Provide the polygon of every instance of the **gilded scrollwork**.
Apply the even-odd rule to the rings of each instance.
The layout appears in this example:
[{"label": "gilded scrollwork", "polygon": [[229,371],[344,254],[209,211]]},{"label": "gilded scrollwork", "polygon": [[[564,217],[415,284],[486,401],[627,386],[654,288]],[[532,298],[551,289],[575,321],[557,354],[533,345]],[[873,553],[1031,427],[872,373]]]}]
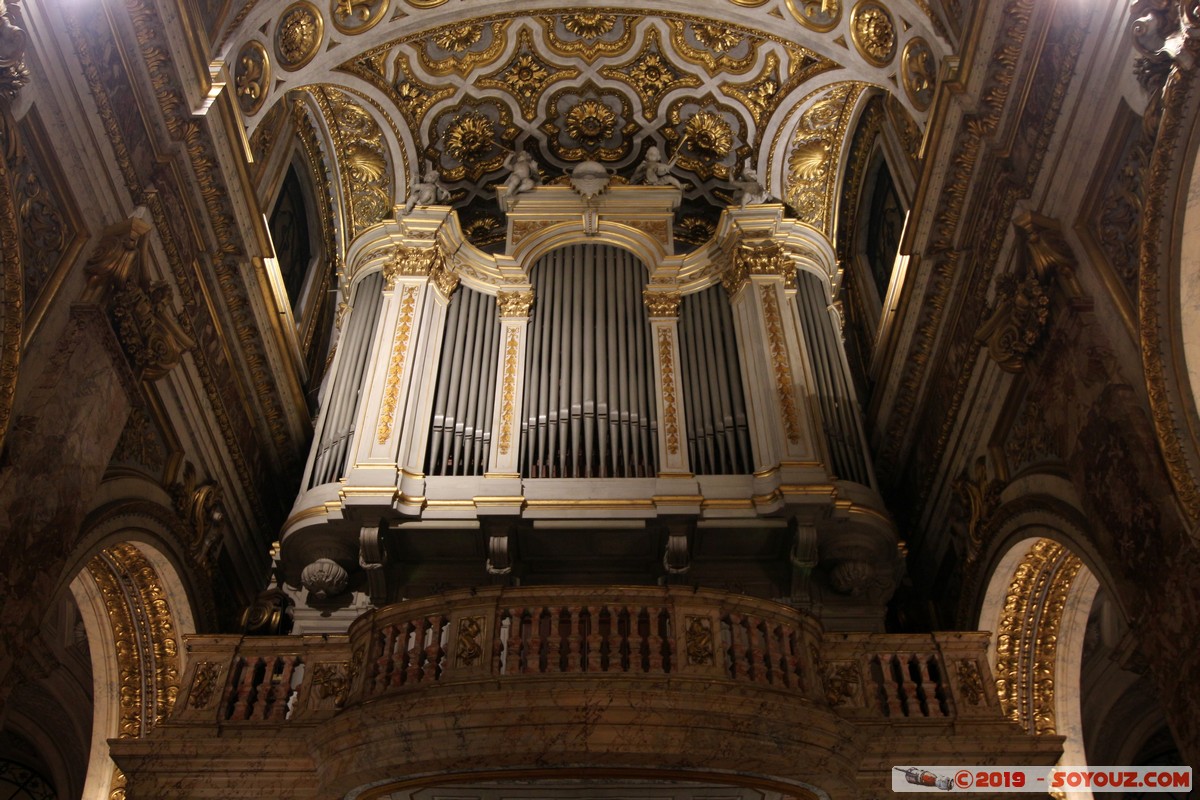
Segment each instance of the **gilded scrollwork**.
[{"label": "gilded scrollwork", "polygon": [[920,37],[914,37],[905,44],[901,58],[901,78],[905,92],[913,106],[919,111],[926,111],[931,105],[937,78],[937,68],[932,50],[926,40]]},{"label": "gilded scrollwork", "polygon": [[421,40],[416,54],[424,71],[434,76],[447,76],[453,74],[465,77],[475,68],[494,63],[506,47],[506,34],[512,20],[498,20],[486,23],[461,23],[444,27],[434,31]]},{"label": "gilded scrollwork", "polygon": [[969,705],[979,705],[983,702],[984,694],[983,682],[979,666],[976,660],[968,658],[963,658],[956,663],[956,675],[960,693]]},{"label": "gilded scrollwork", "polygon": [[723,72],[741,74],[752,68],[757,58],[760,39],[751,36],[743,29],[730,25],[698,20],[668,19],[667,24],[671,32],[671,40],[675,50],[684,61],[702,67],[710,77]]},{"label": "gilded scrollwork", "polygon": [[484,630],[485,618],[481,615],[460,618],[458,626],[455,653],[456,665],[468,667],[474,666],[483,655],[483,648],[480,638]]},{"label": "gilded scrollwork", "polygon": [[[506,329],[501,404],[501,419],[498,451],[503,456],[508,456],[513,446],[514,416],[516,412],[516,389],[518,365],[518,355],[520,347],[520,328],[515,325],[507,325]],[[529,314],[527,305],[524,314]]]},{"label": "gilded scrollwork", "polygon": [[331,133],[342,178],[344,207],[349,209],[350,237],[381,220],[392,211],[393,181],[388,150],[383,138],[383,132],[374,116],[349,93],[330,86],[313,89],[313,95]]},{"label": "gilded scrollwork", "polygon": [[392,435],[400,387],[404,372],[409,343],[415,318],[415,306],[419,288],[412,284],[405,284],[403,288],[398,316],[384,388],[384,395],[377,430],[376,439],[379,444],[385,444]]},{"label": "gilded scrollwork", "polygon": [[819,32],[831,31],[841,19],[842,7],[840,0],[786,0],[787,8],[795,20],[809,29]]},{"label": "gilded scrollwork", "polygon": [[862,685],[861,669],[855,663],[831,663],[823,675],[824,681],[825,698],[829,705],[835,707],[844,705],[856,697]]},{"label": "gilded scrollwork", "polygon": [[788,158],[784,196],[786,202],[800,218],[819,230],[827,230],[832,223],[832,209],[837,187],[835,154],[840,153],[846,130],[855,105],[864,88],[861,84],[850,82],[819,90],[801,102],[811,103],[801,115],[793,136]]},{"label": "gilded scrollwork", "polygon": [[801,430],[798,404],[793,383],[792,370],[784,335],[780,310],[775,285],[765,284],[760,287],[760,292],[768,341],[769,350],[776,381],[776,387],[784,428],[788,441],[794,444],[801,441]]},{"label": "gilded scrollwork", "polygon": [[377,25],[386,15],[390,0],[331,0],[331,15],[335,28],[341,32],[353,35],[363,33]]},{"label": "gilded scrollwork", "polygon": [[208,707],[216,691],[221,673],[221,665],[215,662],[205,661],[197,665],[192,686],[189,693],[188,706],[193,709],[204,709]]},{"label": "gilded scrollwork", "polygon": [[599,57],[616,55],[626,51],[633,39],[639,17],[592,11],[576,11],[557,16],[544,16],[538,18],[545,33],[548,48],[554,53],[563,56],[577,56],[590,65]]},{"label": "gilded scrollwork", "polygon": [[[664,431],[668,453],[675,456],[679,451],[679,431],[674,366],[674,345],[675,333],[671,328],[663,326],[658,328],[657,342],[659,359],[661,367],[661,384],[664,420]],[[668,293],[653,301],[647,296],[646,301],[648,306],[655,301],[659,306],[672,305]],[[657,313],[655,307],[651,305],[651,316],[664,316],[666,312]],[[675,301],[673,315],[678,316],[678,301]]]},{"label": "gilded scrollwork", "polygon": [[323,699],[333,699],[335,707],[340,708],[346,703],[350,691],[352,678],[350,672],[350,665],[346,662],[320,662],[314,665],[313,671],[312,684],[318,696]]}]

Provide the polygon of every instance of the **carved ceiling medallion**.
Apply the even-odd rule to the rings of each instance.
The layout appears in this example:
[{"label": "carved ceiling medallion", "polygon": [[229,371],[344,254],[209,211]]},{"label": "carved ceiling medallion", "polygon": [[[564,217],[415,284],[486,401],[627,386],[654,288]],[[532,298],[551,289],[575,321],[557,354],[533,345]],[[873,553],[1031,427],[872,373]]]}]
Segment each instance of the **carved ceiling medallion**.
[{"label": "carved ceiling medallion", "polygon": [[435,117],[430,127],[430,143],[425,150],[425,156],[433,162],[445,181],[451,182],[466,179],[476,183],[486,174],[500,169],[508,150],[512,148],[519,131],[512,123],[512,115],[507,105],[493,97],[475,101],[467,101],[460,105],[443,111]]},{"label": "carved ceiling medallion", "polygon": [[926,111],[931,104],[937,77],[937,69],[932,50],[926,41],[920,37],[914,37],[904,47],[901,59],[901,76],[905,92],[915,108],[920,111]]},{"label": "carved ceiling medallion", "polygon": [[637,17],[593,12],[576,12],[555,17],[547,16],[538,18],[546,34],[545,39],[548,48],[556,54],[564,56],[578,56],[591,65],[599,56],[615,56],[627,52],[634,35],[636,23],[642,18]]},{"label": "carved ceiling medallion", "polygon": [[732,108],[720,103],[710,94],[698,100],[684,98],[671,105],[667,113],[668,128],[663,131],[664,138],[679,149],[677,165],[682,169],[691,170],[703,182],[715,177],[723,181],[728,180],[738,168],[740,160],[750,155],[745,120]]},{"label": "carved ceiling medallion", "polygon": [[269,57],[264,46],[256,40],[251,40],[241,47],[237,57],[234,78],[235,94],[239,107],[246,116],[253,116],[262,108],[271,80]]},{"label": "carved ceiling medallion", "polygon": [[275,51],[280,66],[287,70],[296,70],[308,64],[317,53],[323,36],[324,20],[317,8],[310,3],[301,0],[288,7],[281,16],[275,35]]},{"label": "carved ceiling medallion", "polygon": [[588,81],[580,89],[565,89],[552,96],[547,109],[547,122],[540,128],[548,137],[548,147],[555,156],[567,162],[576,162],[588,158],[604,162],[617,161],[630,154],[633,144],[633,135],[641,128],[633,119],[633,102],[615,89],[601,88]]},{"label": "carved ceiling medallion", "polygon": [[894,59],[896,48],[896,28],[890,13],[884,6],[875,0],[860,0],[853,10],[851,16],[851,37],[858,52],[872,65],[882,67],[890,63]]},{"label": "carved ceiling medallion", "polygon": [[819,32],[826,32],[835,28],[841,19],[842,9],[840,0],[786,0],[787,8],[795,20],[809,29]]}]

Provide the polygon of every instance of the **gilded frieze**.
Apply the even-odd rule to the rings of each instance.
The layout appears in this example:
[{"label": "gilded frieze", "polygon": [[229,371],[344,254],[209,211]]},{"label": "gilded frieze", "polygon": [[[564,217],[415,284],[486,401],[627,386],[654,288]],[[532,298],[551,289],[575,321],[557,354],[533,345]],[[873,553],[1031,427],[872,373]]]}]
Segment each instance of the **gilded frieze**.
[{"label": "gilded frieze", "polygon": [[920,37],[914,37],[905,44],[901,57],[901,80],[908,99],[918,111],[926,111],[931,105],[937,78],[937,67],[932,50],[926,40]]},{"label": "gilded frieze", "polygon": [[[498,449],[501,456],[508,456],[513,446],[514,416],[516,412],[516,388],[521,329],[513,324],[506,328],[505,350],[501,396],[501,413]],[[526,305],[526,315],[528,312],[528,305]]]},{"label": "gilded frieze", "polygon": [[851,12],[851,38],[860,55],[872,65],[880,67],[887,66],[895,56],[897,41],[896,26],[888,9],[876,0],[860,0]]},{"label": "gilded frieze", "polygon": [[694,88],[702,85],[700,79],[691,73],[677,68],[663,52],[659,31],[655,28],[649,28],[642,48],[631,58],[624,62],[600,68],[600,74],[608,78],[624,82],[633,88],[641,102],[644,119],[652,120],[657,117],[660,102],[666,94],[680,88]]},{"label": "gilded frieze", "polygon": [[783,331],[781,314],[774,284],[765,284],[760,287],[760,292],[771,360],[774,371],[783,424],[788,441],[795,444],[800,442],[801,436],[799,413],[793,382],[791,366]]},{"label": "gilded frieze", "polygon": [[385,444],[392,434],[400,387],[404,372],[409,343],[415,318],[415,304],[419,289],[416,285],[406,284],[403,289],[400,304],[400,308],[391,350],[376,438],[378,444]]},{"label": "gilded frieze", "polygon": [[393,187],[391,170],[382,131],[372,114],[364,108],[348,93],[330,86],[323,86],[312,90],[333,140],[342,181],[345,208],[350,209],[350,237],[378,222],[391,212]]},{"label": "gilded frieze", "polygon": [[[664,431],[668,453],[673,456],[678,454],[680,442],[674,368],[674,344],[675,332],[669,327],[663,326],[658,328],[657,342],[659,359],[661,367],[660,381],[662,394]],[[650,308],[651,316],[661,316],[660,307],[668,304],[674,306],[673,312],[677,316],[679,298],[678,293],[674,293],[673,303],[670,295],[659,295],[657,302],[651,300],[648,292],[647,303]]]},{"label": "gilded frieze", "polygon": [[257,113],[262,107],[271,84],[271,74],[269,57],[263,44],[256,40],[250,40],[244,44],[237,54],[234,75],[234,92],[239,107],[245,115],[251,116]]},{"label": "gilded frieze", "polygon": [[387,12],[390,0],[331,0],[330,16],[336,29],[341,32],[352,35],[359,34],[371,29],[383,19]]},{"label": "gilded frieze", "polygon": [[324,20],[319,10],[313,5],[305,0],[291,4],[281,15],[276,28],[274,42],[276,58],[281,68],[292,71],[302,68],[312,60],[319,50],[324,31]]}]

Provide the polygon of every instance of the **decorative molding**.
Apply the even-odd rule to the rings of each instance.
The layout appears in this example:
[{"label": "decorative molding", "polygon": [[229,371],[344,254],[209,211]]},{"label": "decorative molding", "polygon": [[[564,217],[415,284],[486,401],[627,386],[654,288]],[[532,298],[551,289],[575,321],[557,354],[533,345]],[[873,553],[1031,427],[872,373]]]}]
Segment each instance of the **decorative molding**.
[{"label": "decorative molding", "polygon": [[377,431],[377,444],[385,444],[392,435],[394,420],[400,385],[403,375],[410,337],[414,320],[414,310],[419,288],[411,284],[406,284],[402,293],[398,318],[385,385],[385,389]]},{"label": "decorative molding", "polygon": [[677,318],[682,297],[680,291],[669,291],[665,292],[649,289],[644,289],[643,294],[644,302],[651,318]]},{"label": "decorative molding", "polygon": [[658,352],[661,368],[661,382],[664,417],[664,430],[668,453],[675,456],[679,451],[679,435],[677,413],[677,405],[674,368],[674,344],[675,332],[671,326],[661,325],[658,329]]},{"label": "decorative molding", "polygon": [[715,660],[715,653],[711,618],[706,616],[686,615],[685,620],[685,648],[688,664],[704,666],[713,664]]},{"label": "decorative molding", "polygon": [[777,391],[786,435],[789,442],[796,444],[801,441],[801,428],[789,357],[785,340],[775,286],[770,284],[766,284],[760,287],[760,291],[771,359],[775,375]]},{"label": "decorative molding", "polygon": [[[518,359],[521,331],[517,325],[509,325],[506,332],[501,401],[501,421],[498,448],[501,455],[507,456],[511,450],[516,400],[515,391],[518,369]],[[526,305],[524,315],[528,315],[528,305]]]}]

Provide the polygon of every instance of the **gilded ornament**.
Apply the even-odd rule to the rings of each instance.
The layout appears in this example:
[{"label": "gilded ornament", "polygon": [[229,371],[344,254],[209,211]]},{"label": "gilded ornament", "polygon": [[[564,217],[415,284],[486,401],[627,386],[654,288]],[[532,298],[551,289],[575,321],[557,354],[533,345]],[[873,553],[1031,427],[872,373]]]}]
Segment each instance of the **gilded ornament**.
[{"label": "gilded ornament", "polygon": [[837,25],[841,18],[842,8],[840,0],[786,0],[786,5],[793,18],[802,25],[817,32],[826,32],[832,30]]},{"label": "gilded ornament", "polygon": [[465,51],[483,38],[483,25],[467,24],[443,30],[433,36],[432,41],[443,50],[450,52],[460,52]]},{"label": "gilded ornament", "polygon": [[566,117],[566,131],[572,138],[588,147],[593,147],[612,138],[617,119],[616,114],[603,102],[593,99],[587,99],[578,103],[568,110]]},{"label": "gilded ornament", "polygon": [[344,206],[350,210],[350,235],[354,234],[380,221],[392,211],[392,171],[388,166],[387,150],[382,131],[372,114],[360,105],[350,93],[330,86],[322,86],[311,91],[333,139],[342,180]]},{"label": "gilded ornament", "polygon": [[716,77],[722,72],[740,74],[750,69],[756,61],[761,39],[752,35],[750,31],[726,24],[717,25],[709,22],[669,19],[665,21],[671,31],[672,44],[677,53],[686,61],[704,68],[710,77]]},{"label": "gilded ornament", "polygon": [[372,28],[381,21],[386,14],[390,0],[332,0],[331,16],[335,27],[340,32],[353,35],[363,33]]},{"label": "gilded ornament", "polygon": [[641,50],[626,62],[600,68],[600,73],[607,78],[619,80],[631,86],[637,94],[642,104],[642,113],[646,120],[656,119],[659,104],[664,96],[673,90],[686,87],[693,88],[701,86],[702,82],[696,75],[678,69],[663,55],[659,32],[656,28],[650,27],[647,32],[645,42]]},{"label": "gilded ornament", "polygon": [[787,166],[783,197],[800,219],[820,230],[826,230],[832,223],[834,201],[837,191],[834,154],[840,152],[853,109],[864,88],[863,84],[847,82],[818,90],[801,101],[801,105],[810,104],[801,115],[792,137]]},{"label": "gilded ornament", "polygon": [[793,381],[790,362],[783,330],[780,310],[774,284],[765,284],[760,287],[760,292],[771,358],[775,374],[777,391],[784,427],[788,441],[794,444],[799,443],[801,438],[799,414]]},{"label": "gilded ornament", "polygon": [[895,55],[896,45],[896,27],[887,8],[875,0],[860,0],[851,13],[851,38],[860,55],[874,66],[883,67],[890,63]]},{"label": "gilded ornament", "polygon": [[[507,456],[512,448],[513,428],[513,419],[516,407],[515,390],[518,371],[518,356],[520,344],[520,327],[511,324],[507,329],[506,337],[501,402],[501,416],[500,433],[498,449],[501,455]],[[526,303],[523,316],[527,316],[529,307]]]},{"label": "gilded ornament", "polygon": [[585,39],[596,39],[609,33],[615,28],[617,20],[616,15],[594,12],[577,12],[562,15],[562,23],[564,28],[575,35]]},{"label": "gilded ornament", "polygon": [[218,663],[205,661],[200,663],[197,667],[189,697],[188,705],[194,709],[202,709],[207,708],[217,687],[217,682],[220,676],[221,668]]},{"label": "gilded ornament", "polygon": [[280,17],[275,36],[275,44],[276,56],[281,67],[289,71],[299,69],[308,64],[317,53],[323,36],[323,19],[318,9],[311,3],[301,0],[287,7]]},{"label": "gilded ornament", "polygon": [[480,640],[485,624],[485,618],[481,616],[462,617],[458,624],[455,655],[456,665],[468,667],[474,666],[483,655],[483,648]]},{"label": "gilded ornament", "polygon": [[321,662],[314,665],[312,681],[312,686],[320,698],[325,699],[333,698],[335,707],[341,708],[348,698],[350,689],[349,665],[344,662]]},{"label": "gilded ornament", "polygon": [[393,339],[391,356],[385,383],[384,396],[377,431],[376,439],[378,444],[385,444],[392,434],[401,381],[415,314],[415,304],[419,288],[411,284],[406,284],[403,291],[395,334]]},{"label": "gilded ornament", "polygon": [[983,701],[984,695],[983,681],[978,664],[974,659],[963,658],[959,660],[956,667],[957,678],[960,692],[969,705],[978,705]]},{"label": "gilded ornament", "polygon": [[712,627],[712,623],[710,617],[687,615],[685,623],[685,650],[689,664],[700,665],[709,665],[714,663],[715,656]]},{"label": "gilded ornament", "polygon": [[705,156],[716,159],[724,158],[733,148],[733,134],[729,124],[720,115],[710,111],[703,111],[693,115],[684,126],[684,136],[693,150]]},{"label": "gilded ornament", "polygon": [[452,25],[436,31],[417,44],[417,56],[424,69],[431,75],[440,76],[455,74],[465,78],[476,68],[494,62],[503,51],[507,43],[506,33],[511,24],[511,20],[498,20],[489,23]]},{"label": "gilded ornament", "polygon": [[236,96],[239,107],[246,116],[252,116],[260,110],[266,98],[271,79],[268,55],[265,48],[260,42],[252,40],[243,45],[237,57],[234,79]]},{"label": "gilded ornament", "polygon": [[477,100],[468,98],[462,104],[442,110],[434,119],[430,127],[430,141],[425,150],[425,155],[435,166],[446,182],[453,182],[463,180],[480,181],[484,175],[499,170],[512,149],[519,130],[513,123],[512,112],[508,103],[499,98],[486,97]]},{"label": "gilded ornament", "polygon": [[[658,353],[661,366],[661,382],[664,416],[664,430],[668,453],[674,455],[678,454],[680,445],[677,414],[677,405],[674,370],[674,331],[669,327],[663,326],[658,328]],[[654,301],[647,298],[647,305],[651,306],[651,316],[659,316],[658,311],[662,311],[662,315],[667,315],[666,308],[673,307],[672,316],[678,316],[678,293],[670,293]],[[670,294],[676,294],[673,302]]]},{"label": "gilded ornament", "polygon": [[459,277],[451,271],[444,257],[440,257],[440,252],[430,272],[430,280],[444,298],[450,298],[459,285]]},{"label": "gilded ornament", "polygon": [[504,243],[506,235],[505,225],[498,217],[491,215],[484,215],[471,220],[462,227],[464,235],[470,243],[479,248],[485,248]]},{"label": "gilded ornament", "polygon": [[526,291],[501,291],[496,295],[501,318],[527,318],[534,301],[534,293],[531,289]]},{"label": "gilded ornament", "polygon": [[655,290],[646,289],[643,293],[644,302],[651,318],[658,317],[664,317],[677,318],[682,297],[680,291],[670,291],[666,292]]},{"label": "gilded ornament", "polygon": [[824,676],[825,698],[829,705],[834,707],[843,705],[856,696],[862,683],[861,672],[857,665],[850,663],[831,664]]},{"label": "gilded ornament", "polygon": [[901,61],[901,77],[905,92],[910,101],[918,111],[926,111],[931,105],[937,78],[937,69],[933,53],[928,43],[922,37],[914,37],[907,42],[902,52]]},{"label": "gilded ornament", "polygon": [[477,160],[492,150],[495,137],[495,129],[491,120],[479,113],[468,113],[458,118],[449,128],[446,134],[446,151],[457,160],[465,162]]},{"label": "gilded ornament", "polygon": [[716,223],[710,219],[694,214],[685,214],[675,226],[674,233],[675,240],[689,245],[701,245],[711,240],[716,233]]},{"label": "gilded ornament", "polygon": [[701,45],[716,52],[725,52],[733,49],[744,40],[745,34],[727,25],[709,22],[692,22],[691,27],[692,34]]},{"label": "gilded ornament", "polygon": [[524,118],[530,121],[536,118],[538,101],[547,87],[553,83],[574,78],[580,74],[578,69],[553,65],[542,59],[533,44],[530,28],[521,28],[518,40],[518,51],[509,63],[496,72],[476,79],[475,83],[481,87],[509,92],[517,100]]}]

